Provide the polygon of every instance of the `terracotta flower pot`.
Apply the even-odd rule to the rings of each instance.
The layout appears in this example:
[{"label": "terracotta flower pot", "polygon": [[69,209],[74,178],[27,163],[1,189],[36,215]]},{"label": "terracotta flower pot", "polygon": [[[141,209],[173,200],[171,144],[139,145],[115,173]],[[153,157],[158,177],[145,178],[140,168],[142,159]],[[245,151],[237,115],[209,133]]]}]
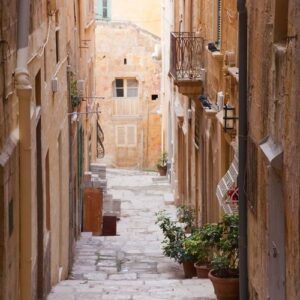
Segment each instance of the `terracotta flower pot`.
[{"label": "terracotta flower pot", "polygon": [[166,176],[167,172],[167,166],[157,166],[158,171],[161,177],[162,176]]},{"label": "terracotta flower pot", "polygon": [[185,277],[186,278],[191,278],[196,276],[196,270],[194,266],[194,262],[190,261],[186,261],[188,262],[183,262],[183,266]]},{"label": "terracotta flower pot", "polygon": [[208,274],[210,270],[210,268],[206,265],[202,265],[198,263],[195,263],[194,266],[196,270],[197,276],[199,278],[208,278]]},{"label": "terracotta flower pot", "polygon": [[211,270],[208,275],[209,279],[211,280],[214,287],[214,290],[217,297],[217,300],[238,300],[239,298],[239,278],[222,278],[214,276],[214,270]]}]

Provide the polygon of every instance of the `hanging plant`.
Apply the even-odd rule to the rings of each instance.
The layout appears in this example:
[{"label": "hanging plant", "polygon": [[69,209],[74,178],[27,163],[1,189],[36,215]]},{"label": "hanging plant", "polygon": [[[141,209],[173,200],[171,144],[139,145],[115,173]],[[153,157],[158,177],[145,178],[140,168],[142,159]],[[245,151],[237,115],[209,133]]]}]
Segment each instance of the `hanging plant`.
[{"label": "hanging plant", "polygon": [[71,76],[70,85],[70,92],[71,104],[73,109],[77,107],[78,106],[80,102],[80,98],[78,94],[77,85],[77,80],[73,78],[75,77],[73,76]]}]

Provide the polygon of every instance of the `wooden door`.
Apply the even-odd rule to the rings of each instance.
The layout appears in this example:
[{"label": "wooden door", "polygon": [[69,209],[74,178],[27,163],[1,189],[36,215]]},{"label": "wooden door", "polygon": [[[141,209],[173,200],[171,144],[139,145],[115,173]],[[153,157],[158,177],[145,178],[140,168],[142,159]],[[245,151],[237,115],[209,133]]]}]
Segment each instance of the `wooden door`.
[{"label": "wooden door", "polygon": [[285,221],[284,206],[282,186],[281,178],[276,173],[272,167],[269,167],[268,198],[269,220],[269,244],[268,257],[269,255],[268,281],[269,299],[274,300],[285,300]]},{"label": "wooden door", "polygon": [[102,232],[102,215],[103,197],[103,193],[101,189],[99,188],[86,188],[84,191],[84,209],[83,213],[84,217],[83,224],[83,231],[86,232],[92,232],[94,236],[95,235],[100,235]]}]

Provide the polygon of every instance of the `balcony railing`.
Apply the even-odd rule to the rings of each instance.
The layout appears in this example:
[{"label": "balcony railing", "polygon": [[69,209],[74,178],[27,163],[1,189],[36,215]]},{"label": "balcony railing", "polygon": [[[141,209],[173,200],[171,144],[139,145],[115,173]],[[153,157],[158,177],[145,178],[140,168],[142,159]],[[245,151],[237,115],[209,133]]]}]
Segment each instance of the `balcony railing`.
[{"label": "balcony railing", "polygon": [[170,73],[176,81],[195,81],[204,80],[201,72],[202,66],[203,44],[203,38],[198,36],[192,32],[172,32],[171,35],[171,50]]}]

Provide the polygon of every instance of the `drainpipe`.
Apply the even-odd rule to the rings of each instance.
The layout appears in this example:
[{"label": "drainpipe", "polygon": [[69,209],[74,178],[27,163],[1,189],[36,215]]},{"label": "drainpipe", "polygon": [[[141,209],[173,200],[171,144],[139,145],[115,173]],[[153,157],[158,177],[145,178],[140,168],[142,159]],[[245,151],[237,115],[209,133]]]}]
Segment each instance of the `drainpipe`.
[{"label": "drainpipe", "polygon": [[239,174],[238,178],[239,198],[239,270],[240,282],[239,286],[240,290],[240,300],[248,300],[248,270],[247,247],[247,211],[246,182],[247,143],[247,136],[248,132],[247,123],[248,123],[247,116],[247,17],[246,0],[238,0],[239,24],[239,35],[238,33],[239,40]]},{"label": "drainpipe", "polygon": [[20,141],[20,202],[20,300],[29,300],[33,299],[32,288],[33,284],[32,279],[32,221],[33,217],[32,210],[32,199],[33,195],[32,182],[32,169],[33,157],[31,140],[32,134],[31,116],[33,115],[33,109],[31,105],[32,88],[27,67],[28,53],[29,20],[30,16],[30,0],[19,0],[17,16],[18,23],[17,30],[17,63],[15,73],[15,82],[16,92],[19,99],[19,119]]}]

